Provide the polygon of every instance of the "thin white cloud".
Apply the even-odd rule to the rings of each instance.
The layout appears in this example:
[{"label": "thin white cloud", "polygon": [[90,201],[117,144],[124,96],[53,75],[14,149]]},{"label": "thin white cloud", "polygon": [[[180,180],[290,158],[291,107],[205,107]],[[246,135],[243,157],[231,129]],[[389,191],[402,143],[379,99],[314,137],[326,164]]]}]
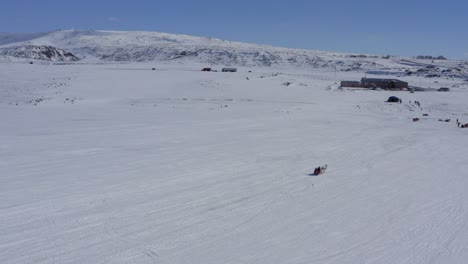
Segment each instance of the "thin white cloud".
[{"label": "thin white cloud", "polygon": [[110,17],[109,16],[108,21],[114,23],[119,23],[120,21],[120,19],[116,17]]}]

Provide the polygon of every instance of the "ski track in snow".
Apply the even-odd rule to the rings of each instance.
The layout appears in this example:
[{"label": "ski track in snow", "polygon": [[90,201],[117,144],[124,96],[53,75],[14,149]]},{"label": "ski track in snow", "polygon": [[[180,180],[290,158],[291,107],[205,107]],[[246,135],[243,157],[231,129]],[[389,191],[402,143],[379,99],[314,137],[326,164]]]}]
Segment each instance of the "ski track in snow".
[{"label": "ski track in snow", "polygon": [[[260,69],[261,73],[205,73],[167,66],[165,71],[136,71],[132,69],[146,64],[124,65],[31,65],[4,62],[0,67],[2,83],[0,145],[0,263],[464,263],[468,255],[468,160],[466,153],[468,130],[456,128],[455,118],[467,122],[466,87],[449,93],[424,92],[418,93],[328,89],[335,84],[329,73],[286,73],[279,76],[268,74],[268,69]],[[387,104],[384,100],[395,93],[405,101],[401,104]],[[311,176],[314,167],[327,163],[327,174]],[[285,79],[308,86],[283,86]],[[32,104],[28,100],[42,97],[49,99]],[[438,118],[451,118],[452,122],[438,122]],[[421,117],[420,122],[412,122],[412,117]],[[411,103],[419,99],[422,108]]]}]

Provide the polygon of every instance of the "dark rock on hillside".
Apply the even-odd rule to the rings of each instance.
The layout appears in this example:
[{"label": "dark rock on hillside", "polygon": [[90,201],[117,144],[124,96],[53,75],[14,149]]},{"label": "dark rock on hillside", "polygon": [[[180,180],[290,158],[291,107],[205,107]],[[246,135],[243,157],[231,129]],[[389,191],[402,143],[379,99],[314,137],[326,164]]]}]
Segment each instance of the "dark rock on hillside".
[{"label": "dark rock on hillside", "polygon": [[41,60],[54,61],[76,61],[80,60],[79,58],[70,52],[65,51],[52,46],[25,45],[26,46],[20,46],[8,47],[0,49],[0,55],[4,55],[13,57],[22,58]]}]

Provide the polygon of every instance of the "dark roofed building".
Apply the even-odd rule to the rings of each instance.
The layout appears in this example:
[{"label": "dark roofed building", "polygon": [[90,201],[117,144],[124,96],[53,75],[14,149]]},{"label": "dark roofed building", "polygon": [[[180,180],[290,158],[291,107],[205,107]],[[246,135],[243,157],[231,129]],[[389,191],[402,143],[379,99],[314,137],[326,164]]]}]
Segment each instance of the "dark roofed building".
[{"label": "dark roofed building", "polygon": [[363,87],[361,83],[362,82],[356,81],[341,81],[341,87]]},{"label": "dark roofed building", "polygon": [[397,79],[390,79],[370,78],[362,78],[361,80],[361,84],[366,88],[372,88],[393,89],[397,89],[395,90],[402,89],[407,89],[408,87],[408,83]]}]

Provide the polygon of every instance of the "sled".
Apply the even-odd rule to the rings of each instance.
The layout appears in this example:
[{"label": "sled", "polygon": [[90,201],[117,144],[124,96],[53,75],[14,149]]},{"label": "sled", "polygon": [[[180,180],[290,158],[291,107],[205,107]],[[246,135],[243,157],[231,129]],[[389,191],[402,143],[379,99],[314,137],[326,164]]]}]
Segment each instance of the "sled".
[{"label": "sled", "polygon": [[328,166],[327,165],[326,163],[324,166],[319,167],[315,168],[313,175],[319,175],[325,173]]}]

